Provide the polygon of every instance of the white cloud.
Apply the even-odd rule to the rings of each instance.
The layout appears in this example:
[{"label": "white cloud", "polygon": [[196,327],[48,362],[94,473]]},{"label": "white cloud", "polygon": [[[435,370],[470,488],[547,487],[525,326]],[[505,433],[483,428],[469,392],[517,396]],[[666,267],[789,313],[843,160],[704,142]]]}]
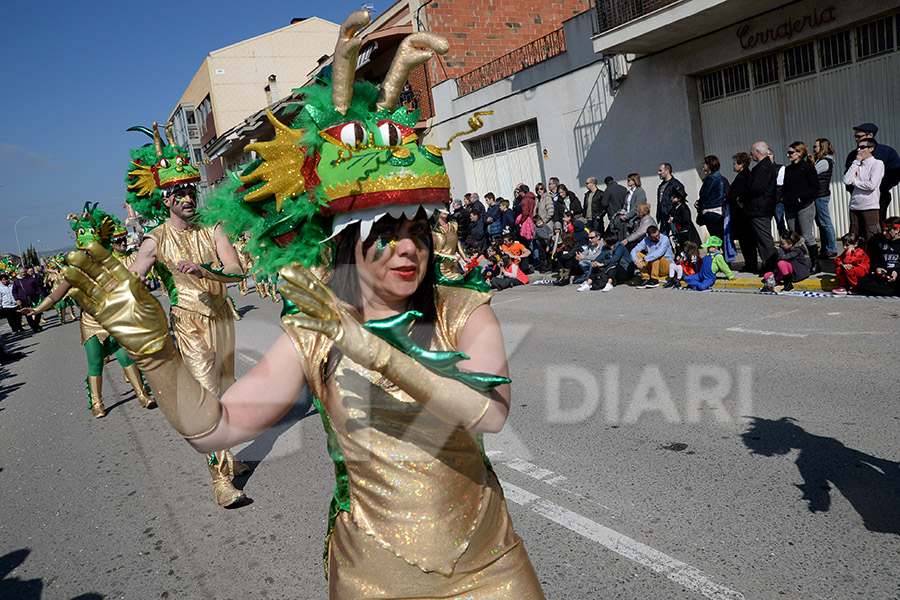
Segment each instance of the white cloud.
[{"label": "white cloud", "polygon": [[32,173],[60,171],[76,168],[76,164],[54,156],[30,150],[26,148],[6,143],[0,142],[0,170],[7,174],[20,175]]}]

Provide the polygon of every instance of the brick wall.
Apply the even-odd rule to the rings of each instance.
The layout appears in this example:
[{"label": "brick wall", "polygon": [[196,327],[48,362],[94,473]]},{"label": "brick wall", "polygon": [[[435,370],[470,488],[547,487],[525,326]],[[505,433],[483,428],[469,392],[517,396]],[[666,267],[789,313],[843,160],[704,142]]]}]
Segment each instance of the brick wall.
[{"label": "brick wall", "polygon": [[427,17],[428,29],[447,38],[451,45],[450,51],[442,57],[440,65],[436,60],[430,61],[431,86],[446,79],[457,77],[516,49],[561,27],[564,21],[591,8],[591,0],[476,0],[431,0],[423,9]]}]

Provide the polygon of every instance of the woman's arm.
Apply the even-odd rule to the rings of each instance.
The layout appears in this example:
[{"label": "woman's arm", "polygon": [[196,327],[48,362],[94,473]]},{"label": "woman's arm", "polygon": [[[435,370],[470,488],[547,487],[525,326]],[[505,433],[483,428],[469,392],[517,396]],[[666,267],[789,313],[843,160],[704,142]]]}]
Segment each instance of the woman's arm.
[{"label": "woman's arm", "polygon": [[[509,371],[501,329],[495,314],[489,305],[485,304],[475,309],[460,332],[458,340],[458,350],[469,356],[468,360],[459,362],[457,366],[462,370],[468,370],[508,377]],[[484,416],[469,429],[485,433],[495,433],[500,431],[504,425],[508,416],[510,403],[510,384],[501,384],[492,390],[490,404]]]},{"label": "woman's arm", "polygon": [[254,367],[237,381],[220,397],[221,415],[214,431],[202,437],[188,440],[193,447],[202,452],[210,452],[230,447],[255,438],[273,425],[288,411],[298,398],[305,384],[305,374],[297,353],[288,335],[283,333]]}]

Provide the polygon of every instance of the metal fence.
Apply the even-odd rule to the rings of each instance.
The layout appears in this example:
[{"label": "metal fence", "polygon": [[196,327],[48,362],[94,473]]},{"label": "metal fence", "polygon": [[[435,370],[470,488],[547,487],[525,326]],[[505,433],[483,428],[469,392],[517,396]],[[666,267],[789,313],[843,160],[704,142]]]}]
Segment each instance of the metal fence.
[{"label": "metal fence", "polygon": [[666,6],[683,0],[596,0],[597,32],[601,33],[629,22]]},{"label": "metal fence", "polygon": [[458,77],[457,81],[460,96],[466,95],[566,51],[565,38],[562,27],[513,51]]}]

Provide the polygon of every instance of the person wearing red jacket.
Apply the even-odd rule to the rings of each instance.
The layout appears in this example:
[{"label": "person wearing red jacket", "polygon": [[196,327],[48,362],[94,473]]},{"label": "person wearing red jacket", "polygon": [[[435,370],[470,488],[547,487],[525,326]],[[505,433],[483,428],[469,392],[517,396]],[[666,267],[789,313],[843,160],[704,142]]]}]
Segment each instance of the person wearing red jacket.
[{"label": "person wearing red jacket", "polygon": [[868,256],[863,249],[859,247],[859,236],[852,232],[844,235],[841,239],[844,249],[843,253],[834,259],[835,271],[839,287],[833,290],[833,294],[842,295],[847,294],[856,286],[858,279],[868,273],[870,266],[870,262]]}]

